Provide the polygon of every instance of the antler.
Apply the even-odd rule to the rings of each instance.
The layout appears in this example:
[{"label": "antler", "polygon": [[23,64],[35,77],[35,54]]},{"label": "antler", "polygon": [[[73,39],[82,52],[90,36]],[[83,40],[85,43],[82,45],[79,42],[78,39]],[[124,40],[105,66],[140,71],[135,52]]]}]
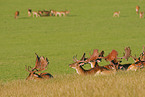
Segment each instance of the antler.
[{"label": "antler", "polygon": [[87,58],[86,62],[93,61],[94,61],[98,58],[100,54],[99,55],[98,49],[94,49],[93,52],[92,56],[89,52],[90,56],[90,58]]},{"label": "antler", "polygon": [[115,59],[117,59],[118,53],[116,50],[112,50],[111,53],[110,53],[105,57],[103,58],[107,61],[111,61],[110,62]]},{"label": "antler", "polygon": [[[30,66],[27,67],[25,64],[25,70],[31,73],[34,72],[35,72],[38,71],[34,69]],[[28,69],[31,68],[31,70]],[[34,71],[34,70],[35,70],[36,71]]]},{"label": "antler", "polygon": [[49,63],[47,58],[45,56],[45,60],[44,57],[41,56],[40,58],[35,52],[36,56],[36,60],[35,67],[34,66],[33,70],[36,69],[38,71],[36,72],[42,71],[47,69],[48,63]]},{"label": "antler", "polygon": [[129,57],[131,57],[131,51],[130,47],[127,47],[123,50],[125,50],[124,56],[122,58],[126,59],[128,62]]},{"label": "antler", "polygon": [[144,47],[143,45],[143,50],[139,57],[141,58],[141,61],[145,61],[145,54]]}]

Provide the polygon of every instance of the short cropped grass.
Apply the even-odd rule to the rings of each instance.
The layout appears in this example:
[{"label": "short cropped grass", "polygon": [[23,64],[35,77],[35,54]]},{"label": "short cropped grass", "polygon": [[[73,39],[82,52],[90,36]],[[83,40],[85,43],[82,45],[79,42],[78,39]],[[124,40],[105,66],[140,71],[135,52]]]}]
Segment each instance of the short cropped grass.
[{"label": "short cropped grass", "polygon": [[[89,57],[89,52],[93,53],[93,49],[99,49],[99,51],[104,50],[105,52],[105,57],[113,48],[118,52],[118,56],[122,58],[125,46],[130,46],[132,51],[132,55],[136,54],[138,56],[142,52],[142,48],[145,43],[145,19],[140,19],[135,10],[136,5],[140,5],[140,11],[144,11],[144,0],[42,0],[38,1],[34,0],[0,0],[0,11],[1,9],[0,18],[0,70],[0,97],[9,96],[48,96],[83,96],[95,96],[93,97],[100,96],[136,96],[143,97],[145,88],[143,83],[145,83],[144,75],[145,75],[144,71],[132,72],[124,72],[109,76],[92,76],[82,77],[76,74],[76,71],[68,66],[69,64],[73,63],[73,56],[77,55],[78,60],[86,51],[86,57]],[[29,82],[24,80],[28,76],[28,72],[25,69],[25,65],[34,67],[36,58],[35,53],[36,53],[40,56],[44,56],[48,58],[50,63],[47,70],[43,72],[51,73],[55,78],[48,81],[38,82],[31,81]],[[64,10],[70,10],[70,14],[65,17],[42,17],[38,18],[28,17],[27,12],[28,7],[32,9],[32,11],[45,10],[55,10],[59,11]],[[113,18],[113,11],[120,11],[120,18]],[[20,11],[20,15],[18,19],[14,19],[14,14],[16,10]],[[129,61],[123,60],[122,59],[122,63],[133,63],[133,61],[130,57]],[[104,61],[99,64],[102,65],[106,65],[110,63]]]}]

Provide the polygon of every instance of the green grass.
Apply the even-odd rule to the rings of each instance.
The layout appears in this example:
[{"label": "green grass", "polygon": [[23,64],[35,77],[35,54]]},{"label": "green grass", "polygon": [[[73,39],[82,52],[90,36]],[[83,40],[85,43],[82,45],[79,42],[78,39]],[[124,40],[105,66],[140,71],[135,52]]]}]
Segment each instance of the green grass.
[{"label": "green grass", "polygon": [[[62,89],[65,88],[64,90],[67,91],[67,87],[64,87],[63,80],[65,80],[65,82],[69,81],[69,77],[71,77],[72,81],[77,81],[75,82],[80,83],[85,80],[82,85],[88,83],[86,87],[93,87],[94,89],[90,91],[91,93],[95,91],[96,86],[89,84],[89,80],[92,80],[95,84],[102,82],[106,79],[113,82],[118,78],[118,84],[120,80],[126,81],[129,77],[129,81],[134,81],[136,77],[142,81],[138,80],[135,86],[132,87],[133,83],[125,83],[117,85],[112,86],[116,89],[124,86],[128,84],[128,89],[121,91],[122,87],[118,93],[116,90],[110,91],[111,86],[102,92],[100,91],[104,88],[100,88],[98,96],[105,96],[108,94],[102,94],[108,90],[111,92],[108,95],[115,93],[117,93],[112,96],[121,96],[118,94],[124,92],[132,88],[136,88],[142,90],[144,90],[144,87],[141,87],[145,81],[143,76],[145,72],[134,72],[124,73],[120,73],[116,75],[102,78],[100,76],[94,77],[83,77],[77,76],[76,71],[68,66],[69,64],[73,63],[73,56],[77,54],[79,59],[85,51],[88,57],[90,52],[94,49],[104,50],[106,56],[113,49],[117,50],[119,54],[119,57],[123,56],[124,49],[126,46],[130,46],[132,51],[132,55],[139,55],[142,50],[142,46],[145,45],[145,32],[145,19],[140,19],[138,15],[136,15],[135,9],[136,5],[140,5],[141,11],[145,11],[144,10],[143,0],[138,1],[136,0],[107,0],[103,1],[95,0],[45,0],[38,1],[34,0],[25,0],[21,1],[17,0],[9,1],[0,0],[0,11],[1,9],[0,18],[0,58],[0,77],[1,83],[0,89],[4,90],[8,87],[12,88],[12,85],[16,86],[17,89],[23,90],[23,86],[27,84],[29,87],[24,88],[27,89],[32,86],[30,82],[25,82],[25,78],[28,76],[28,72],[25,69],[25,65],[29,65],[33,67],[35,64],[35,52],[40,56],[44,56],[48,58],[50,62],[48,68],[45,72],[51,73],[55,78],[49,81],[44,82],[44,87],[48,82],[52,86],[56,83],[62,83]],[[63,10],[70,10],[70,14],[65,17],[43,17],[33,18],[27,16],[27,9],[31,7],[33,11],[36,11],[45,9],[49,10],[51,9],[60,11]],[[120,18],[113,18],[113,11],[120,11]],[[14,19],[14,14],[16,10],[20,11],[20,15],[18,19]],[[128,61],[123,60],[123,63],[131,63],[134,61],[131,59]],[[142,96],[144,95],[137,92],[135,96]],[[109,63],[103,61],[100,65],[105,65]],[[27,96],[23,92],[18,96]],[[3,96],[9,96],[12,94],[10,93],[2,95]],[[55,92],[57,89],[53,88],[50,92]],[[63,94],[57,95],[53,94],[50,96],[60,96]],[[133,96],[135,95],[131,94],[126,95],[124,96]],[[79,90],[84,94],[85,90]],[[33,85],[40,84],[42,83],[40,82],[37,83]],[[70,82],[64,86],[72,84]],[[134,93],[134,91],[130,91],[129,93]],[[45,89],[44,94],[47,94]],[[35,90],[32,94],[35,95]],[[143,77],[139,77],[140,74]],[[138,82],[140,87],[138,88]],[[56,85],[58,89],[59,85]],[[48,85],[46,89],[49,89]],[[15,92],[13,96],[16,96]],[[70,96],[67,93],[66,96]],[[122,79],[119,78],[121,75]],[[77,77],[74,76],[75,73]],[[42,94],[38,93],[40,96]],[[58,90],[61,91],[61,89]],[[86,95],[89,96],[89,94]]]}]

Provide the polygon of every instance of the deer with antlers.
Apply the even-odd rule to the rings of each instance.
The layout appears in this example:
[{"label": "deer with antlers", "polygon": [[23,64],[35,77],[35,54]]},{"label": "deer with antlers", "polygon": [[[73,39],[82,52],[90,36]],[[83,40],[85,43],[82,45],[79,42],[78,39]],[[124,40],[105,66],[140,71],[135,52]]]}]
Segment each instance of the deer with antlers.
[{"label": "deer with antlers", "polygon": [[136,55],[135,57],[131,56],[135,62],[136,63],[131,64],[128,68],[127,71],[132,70],[138,71],[136,70],[141,69],[144,67],[145,67],[145,56],[144,52],[145,54],[144,47],[143,45],[143,50],[139,57],[137,59]]},{"label": "deer with antlers", "polygon": [[[97,64],[92,61],[89,60],[96,59],[98,59],[96,58],[101,59],[101,58],[105,59],[105,60],[110,62],[110,64],[109,65],[101,66],[102,67],[109,69],[109,70],[114,69],[115,69],[113,65],[115,65],[116,69],[128,70],[126,69],[132,64],[118,64],[122,61],[118,61],[117,59],[126,59],[128,62],[128,58],[131,56],[131,52],[130,47],[127,47],[123,50],[125,50],[124,56],[120,58],[117,57],[118,53],[116,50],[112,50],[111,54],[110,52],[106,57],[103,57],[104,51],[101,52],[100,55],[97,50],[94,50],[93,54],[89,56],[92,56],[87,60],[89,64],[90,63],[92,68],[96,67]],[[99,56],[97,55],[99,54]]]},{"label": "deer with antlers", "polygon": [[[103,75],[115,73],[115,71],[113,70],[109,70],[106,68],[102,67],[98,65],[98,61],[100,61],[99,57],[98,59],[97,56],[95,56],[95,54],[97,55],[97,51],[99,50],[93,50],[96,52],[93,53],[93,57],[94,55],[96,58],[91,57],[89,58],[85,58],[85,52],[84,54],[80,60],[77,60],[75,56],[75,60],[73,56],[73,59],[75,63],[69,65],[69,67],[76,69],[77,73],[80,75],[92,75],[105,74]],[[96,66],[88,70],[85,70],[82,66],[88,62],[91,62],[91,64],[95,64]]]},{"label": "deer with antlers", "polygon": [[[35,67],[33,68],[29,66],[27,67],[26,65],[25,68],[29,73],[28,78],[27,76],[26,80],[31,80],[35,79],[33,80],[42,79],[49,79],[54,77],[50,74],[48,73],[35,73],[38,72],[46,70],[49,63],[47,58],[45,56],[45,58],[41,56],[40,58],[35,52],[36,56],[36,60]],[[31,70],[28,69],[32,68],[31,69]]]}]

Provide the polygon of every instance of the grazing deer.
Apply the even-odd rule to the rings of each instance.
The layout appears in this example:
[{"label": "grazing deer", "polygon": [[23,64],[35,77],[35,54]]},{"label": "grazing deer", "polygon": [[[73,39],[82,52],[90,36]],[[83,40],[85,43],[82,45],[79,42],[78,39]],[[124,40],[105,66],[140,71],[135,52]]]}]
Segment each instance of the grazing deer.
[{"label": "grazing deer", "polygon": [[113,15],[113,17],[119,17],[120,13],[120,11],[116,12],[114,12]]},{"label": "grazing deer", "polygon": [[33,14],[33,18],[35,14],[37,18],[39,16],[40,17],[39,13],[38,13],[34,11],[32,12]]},{"label": "grazing deer", "polygon": [[144,12],[140,12],[139,16],[140,14],[140,18],[144,18]]},{"label": "grazing deer", "polygon": [[[78,60],[73,58],[75,62],[75,63],[70,64],[69,67],[76,69],[76,70],[79,75],[84,75],[82,76],[87,75],[92,75],[105,74],[110,74],[115,73],[115,72],[111,70],[107,70],[106,68],[103,68],[98,65],[95,67],[88,70],[86,70],[81,66],[85,64],[84,61],[86,61],[82,59],[85,59],[83,54],[83,58],[82,56],[81,60]],[[94,61],[94,64],[99,64],[97,62],[95,63]]]},{"label": "grazing deer", "polygon": [[[48,59],[41,56],[40,58],[36,53],[36,60],[35,67],[33,68],[30,67],[30,66],[27,67],[26,65],[25,68],[29,73],[28,78],[27,76],[26,80],[32,80],[35,79],[33,80],[42,79],[49,79],[54,77],[50,74],[48,73],[35,73],[37,72],[46,70],[48,65]],[[31,68],[31,70],[29,70],[30,68]]]},{"label": "grazing deer", "polygon": [[139,11],[140,7],[138,6],[136,6],[136,14],[139,14]]},{"label": "grazing deer", "polygon": [[43,13],[46,15],[43,16],[51,16],[51,11],[45,11],[44,9]]},{"label": "grazing deer", "polygon": [[32,11],[31,9],[28,9],[28,15],[30,18]]},{"label": "grazing deer", "polygon": [[61,17],[62,15],[65,16],[66,16],[66,12],[62,11],[57,11],[51,10],[51,14],[55,14],[53,15]]},{"label": "grazing deer", "polygon": [[15,14],[15,19],[17,19],[19,15],[19,11],[16,11]]}]

